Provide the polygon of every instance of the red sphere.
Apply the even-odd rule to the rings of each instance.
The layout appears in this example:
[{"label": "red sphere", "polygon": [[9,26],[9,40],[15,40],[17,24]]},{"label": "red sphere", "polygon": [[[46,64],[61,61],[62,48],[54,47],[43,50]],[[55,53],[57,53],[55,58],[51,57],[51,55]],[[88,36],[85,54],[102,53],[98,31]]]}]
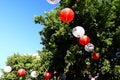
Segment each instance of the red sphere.
[{"label": "red sphere", "polygon": [[90,38],[86,35],[83,36],[79,38],[79,43],[84,46],[88,44],[89,42],[90,44]]},{"label": "red sphere", "polygon": [[26,72],[24,69],[19,69],[17,72],[18,76],[24,76]]},{"label": "red sphere", "polygon": [[66,22],[71,22],[72,21],[74,17],[74,13],[72,9],[68,8],[65,8],[61,10],[60,13],[60,17],[61,21]]},{"label": "red sphere", "polygon": [[98,60],[100,56],[99,57],[99,53],[93,53],[92,56],[93,61],[94,60]]},{"label": "red sphere", "polygon": [[44,75],[45,80],[46,79],[50,79],[52,75],[50,74],[52,73],[46,72]]}]

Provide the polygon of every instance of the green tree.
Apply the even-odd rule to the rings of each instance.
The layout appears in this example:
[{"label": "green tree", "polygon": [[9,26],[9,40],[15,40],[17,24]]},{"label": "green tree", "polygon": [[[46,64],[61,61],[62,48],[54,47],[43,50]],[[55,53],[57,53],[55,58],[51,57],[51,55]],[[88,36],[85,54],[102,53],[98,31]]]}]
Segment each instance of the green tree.
[{"label": "green tree", "polygon": [[[53,73],[55,69],[57,71],[59,76],[62,73],[66,73],[66,80],[87,80],[91,72],[92,76],[94,74],[99,73],[99,75],[98,79],[101,80],[119,80],[120,78],[120,64],[120,60],[119,55],[116,56],[115,52],[119,52],[120,48],[120,0],[61,0],[59,6],[49,12],[45,12],[45,16],[39,15],[41,16],[35,16],[35,23],[41,24],[45,26],[41,32],[40,30],[40,34],[42,39],[42,44],[44,45],[43,52],[49,52],[50,50],[51,58],[49,55],[48,59],[46,55],[46,57],[51,65],[45,65],[49,71]],[[100,55],[100,59],[95,61],[91,59],[91,55],[92,53],[87,52],[84,50],[84,46],[80,45],[77,40],[72,34],[72,29],[77,26],[81,26],[85,28],[86,33],[90,38],[92,43],[94,44],[95,48],[93,52],[98,52]],[[59,14],[62,9],[67,7],[71,8],[74,12],[75,13],[75,17],[73,21],[69,23],[65,23],[60,20],[59,18]],[[45,63],[46,59],[45,60],[44,62],[44,59],[42,63]]]},{"label": "green tree", "polygon": [[[12,71],[8,73],[4,72],[4,70],[2,70],[3,74],[0,80],[37,80],[41,79],[41,74],[42,74],[40,70],[40,64],[41,66],[40,62],[41,64],[41,58],[39,56],[35,56],[28,54],[24,55],[16,54],[16,53],[13,55],[8,57],[6,63],[7,66],[11,66],[12,67]],[[25,76],[21,77],[17,75],[17,71],[22,68],[25,69],[26,73]],[[37,72],[37,76],[39,77],[36,78],[32,78],[30,75],[30,74],[32,71],[36,71]]]}]

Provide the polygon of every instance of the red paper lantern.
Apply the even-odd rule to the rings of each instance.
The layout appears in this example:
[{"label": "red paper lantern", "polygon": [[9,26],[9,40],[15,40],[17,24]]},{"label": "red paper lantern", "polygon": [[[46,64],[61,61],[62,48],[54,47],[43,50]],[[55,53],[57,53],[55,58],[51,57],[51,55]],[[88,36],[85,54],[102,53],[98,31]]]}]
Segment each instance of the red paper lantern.
[{"label": "red paper lantern", "polygon": [[52,73],[46,72],[44,75],[45,80],[46,79],[50,79],[52,75],[50,74]]},{"label": "red paper lantern", "polygon": [[79,43],[84,46],[88,44],[89,42],[90,44],[90,38],[86,35],[83,36],[79,38]]},{"label": "red paper lantern", "polygon": [[17,72],[18,76],[24,76],[26,72],[24,69],[19,69]]},{"label": "red paper lantern", "polygon": [[72,21],[74,17],[74,13],[72,9],[68,8],[65,8],[61,10],[60,13],[60,17],[61,21],[66,22],[71,22]]},{"label": "red paper lantern", "polygon": [[98,60],[100,56],[99,57],[99,53],[93,53],[92,56],[93,61],[94,60]]}]

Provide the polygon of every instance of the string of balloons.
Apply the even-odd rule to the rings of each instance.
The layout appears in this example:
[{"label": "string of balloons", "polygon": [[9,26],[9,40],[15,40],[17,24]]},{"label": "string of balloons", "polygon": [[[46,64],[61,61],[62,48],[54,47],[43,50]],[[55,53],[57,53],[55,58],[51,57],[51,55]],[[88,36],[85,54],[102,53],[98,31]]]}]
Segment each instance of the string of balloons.
[{"label": "string of balloons", "polygon": [[[93,52],[94,48],[95,48],[93,44],[89,42],[91,41],[91,40],[89,36],[85,35],[85,32],[84,27],[80,26],[77,26],[73,28],[72,33],[74,37],[79,38],[79,44],[83,46],[84,46],[85,51],[89,52]],[[65,8],[61,10],[59,14],[59,17],[61,21],[67,23],[72,22],[75,16],[75,15],[74,11],[70,8]],[[92,54],[92,59],[97,60],[98,60],[100,56],[99,57],[99,53],[95,53],[97,52],[93,53]],[[52,4],[56,4],[60,2],[60,0],[47,0],[48,3]]]},{"label": "string of balloons", "polygon": [[[26,70],[22,68],[17,71],[17,75],[21,77],[25,75],[26,75]],[[12,67],[10,66],[6,66],[4,69],[5,74],[6,73],[10,73],[12,71]],[[32,71],[30,74],[32,78],[36,78],[37,76],[37,75],[36,71]]]},{"label": "string of balloons", "polygon": [[[89,36],[85,35],[85,32],[84,27],[80,26],[77,26],[73,28],[72,33],[74,37],[79,38],[79,44],[83,46],[84,46],[85,51],[90,52],[92,52],[94,49],[95,48],[93,44],[89,42],[91,41],[91,40]],[[59,16],[60,20],[63,22],[67,23],[72,22],[75,16],[75,14],[73,10],[69,8],[65,8],[61,10]],[[26,73],[25,69],[22,68],[18,70],[17,73],[18,76],[24,76]],[[7,66],[4,68],[4,72],[7,73],[11,72],[12,71],[12,67],[11,66]],[[46,1],[50,4],[56,4],[60,2],[62,0],[48,0]],[[94,60],[98,60],[99,58],[99,53],[92,53],[92,59]],[[50,72],[45,72],[44,77],[46,79],[50,79],[52,76]],[[30,74],[32,78],[36,78],[38,76],[36,71],[32,71],[31,74]]]}]

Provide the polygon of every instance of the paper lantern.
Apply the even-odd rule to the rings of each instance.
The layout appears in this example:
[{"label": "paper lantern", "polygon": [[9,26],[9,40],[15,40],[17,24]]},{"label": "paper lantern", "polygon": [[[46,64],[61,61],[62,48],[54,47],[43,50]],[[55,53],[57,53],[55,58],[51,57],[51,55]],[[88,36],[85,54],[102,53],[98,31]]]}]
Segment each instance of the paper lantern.
[{"label": "paper lantern", "polygon": [[85,45],[84,49],[85,47],[85,51],[90,52],[92,52],[94,49],[94,45],[91,43],[87,43],[89,44]]},{"label": "paper lantern", "polygon": [[24,76],[26,72],[24,69],[19,69],[17,72],[18,76]]},{"label": "paper lantern", "polygon": [[85,33],[85,31],[83,27],[79,26],[78,26],[74,28],[73,27],[72,34],[77,38],[78,38],[82,37]]},{"label": "paper lantern", "polygon": [[51,73],[47,72],[44,74],[44,78],[46,79],[50,79],[52,77]]},{"label": "paper lantern", "polygon": [[60,20],[67,23],[72,21],[74,18],[74,13],[72,9],[68,8],[65,8],[61,10],[60,13]]},{"label": "paper lantern", "polygon": [[90,38],[86,35],[83,36],[79,38],[79,43],[84,46],[88,44],[89,42],[90,44]]},{"label": "paper lantern", "polygon": [[36,78],[37,76],[37,75],[36,71],[32,71],[31,73],[31,77]]},{"label": "paper lantern", "polygon": [[100,56],[99,57],[99,53],[93,53],[92,56],[93,61],[94,60],[98,60]]},{"label": "paper lantern", "polygon": [[60,0],[48,0],[46,1],[50,4],[56,4],[60,2]]},{"label": "paper lantern", "polygon": [[12,69],[11,66],[7,66],[4,68],[4,72],[8,73],[11,72]]}]

